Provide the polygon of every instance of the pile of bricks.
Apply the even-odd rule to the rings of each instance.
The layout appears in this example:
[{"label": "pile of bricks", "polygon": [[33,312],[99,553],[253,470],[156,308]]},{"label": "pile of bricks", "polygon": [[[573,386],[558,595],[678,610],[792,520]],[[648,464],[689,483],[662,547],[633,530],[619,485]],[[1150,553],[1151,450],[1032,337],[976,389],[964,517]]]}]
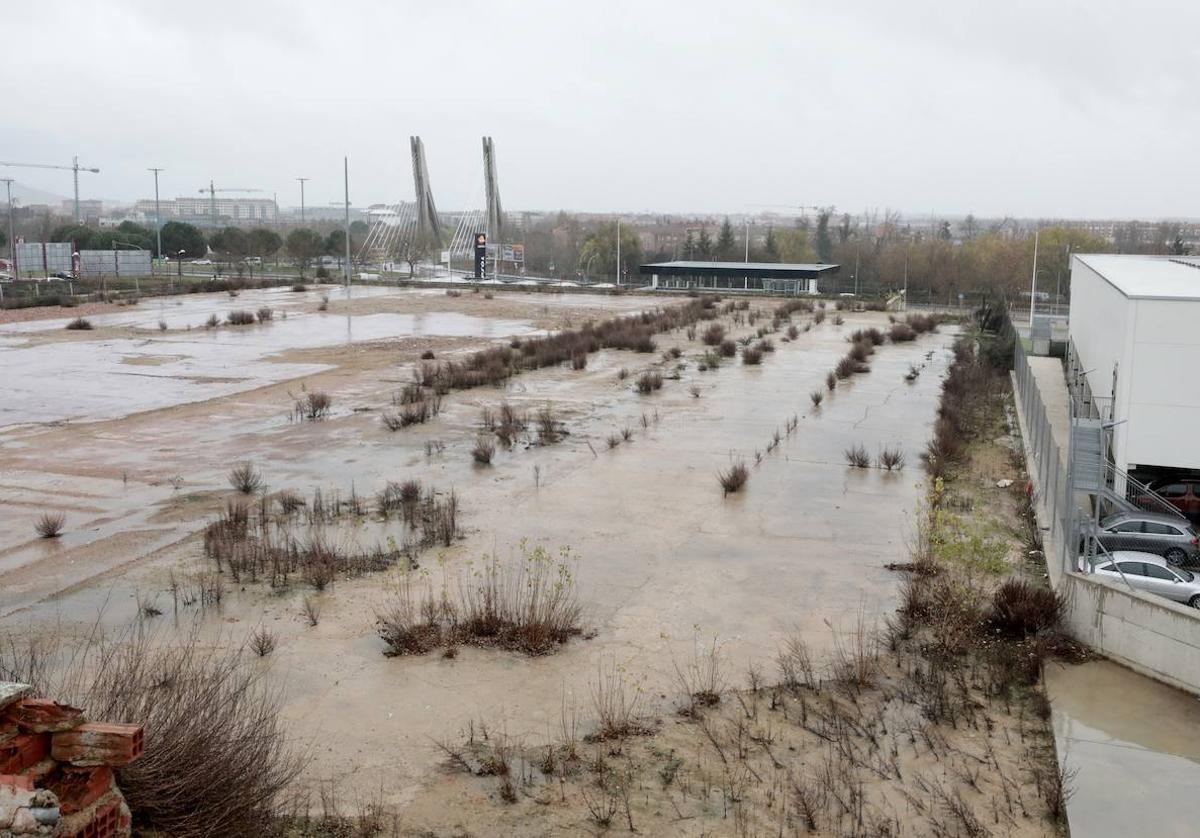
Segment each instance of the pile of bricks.
[{"label": "pile of bricks", "polygon": [[131,835],[131,816],[125,800],[114,781],[114,768],[129,764],[143,752],[143,729],[137,725],[88,722],[81,710],[49,699],[31,697],[30,686],[0,681],[0,837],[33,835],[60,838],[106,838]]}]

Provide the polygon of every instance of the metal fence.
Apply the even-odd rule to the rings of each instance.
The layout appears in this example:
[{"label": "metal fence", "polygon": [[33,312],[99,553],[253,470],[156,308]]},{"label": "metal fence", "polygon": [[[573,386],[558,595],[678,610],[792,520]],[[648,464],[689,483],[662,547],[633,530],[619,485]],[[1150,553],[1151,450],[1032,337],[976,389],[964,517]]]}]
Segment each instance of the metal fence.
[{"label": "metal fence", "polygon": [[[1014,378],[1029,448],[1032,455],[1031,469],[1036,475],[1035,487],[1044,501],[1050,521],[1051,534],[1050,543],[1059,545],[1060,554],[1058,558],[1061,567],[1068,570],[1073,569],[1073,551],[1068,544],[1076,541],[1078,510],[1073,500],[1071,457],[1064,457],[1060,441],[1055,438],[1042,396],[1021,341],[1017,338],[1014,342]],[[1069,438],[1064,444],[1069,449],[1072,442]],[[1068,437],[1071,423],[1068,418]],[[1047,551],[1047,562],[1052,558]]]}]

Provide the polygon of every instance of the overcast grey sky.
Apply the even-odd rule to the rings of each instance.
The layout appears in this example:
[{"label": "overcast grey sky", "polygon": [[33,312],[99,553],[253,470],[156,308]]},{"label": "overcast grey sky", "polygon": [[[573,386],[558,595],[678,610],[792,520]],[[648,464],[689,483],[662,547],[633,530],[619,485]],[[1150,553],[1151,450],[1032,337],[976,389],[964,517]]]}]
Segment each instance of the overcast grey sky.
[{"label": "overcast grey sky", "polygon": [[[392,201],[412,195],[408,135],[423,136],[436,200],[445,210],[482,204],[481,134],[495,138],[505,208],[735,212],[793,204],[988,215],[1125,217],[1200,216],[1200,171],[1197,160],[1200,4],[1189,2],[1078,0],[807,2],[749,0],[666,2],[569,2],[217,0],[188,4],[155,0],[0,0],[5,30],[0,159],[68,164],[73,153],[103,172],[83,176],[82,195],[121,199],[152,196],[151,166],[163,166],[163,196],[193,195],[207,182],[276,192],[282,205],[298,204],[297,176],[307,176],[310,204],[341,200],[342,154],[350,155],[352,203]],[[68,196],[70,172],[0,169],[29,185]]]}]

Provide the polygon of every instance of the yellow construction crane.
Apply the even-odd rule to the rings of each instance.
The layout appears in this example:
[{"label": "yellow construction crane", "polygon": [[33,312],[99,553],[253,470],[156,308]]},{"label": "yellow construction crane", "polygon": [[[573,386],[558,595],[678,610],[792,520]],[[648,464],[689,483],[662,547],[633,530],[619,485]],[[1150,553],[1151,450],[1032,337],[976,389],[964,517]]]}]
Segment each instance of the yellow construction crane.
[{"label": "yellow construction crane", "polygon": [[214,187],[214,182],[210,180],[210,186],[205,188],[203,186],[199,191],[201,194],[208,193],[210,197],[210,206],[213,226],[217,226],[218,221],[218,217],[216,201],[216,193],[221,192],[261,192],[261,189],[247,188],[224,188],[218,189]]},{"label": "yellow construction crane", "polygon": [[74,178],[74,219],[77,223],[80,219],[79,202],[79,172],[100,173],[99,168],[80,166],[77,155],[73,160],[72,165],[32,164],[0,161],[0,166],[72,170]]}]

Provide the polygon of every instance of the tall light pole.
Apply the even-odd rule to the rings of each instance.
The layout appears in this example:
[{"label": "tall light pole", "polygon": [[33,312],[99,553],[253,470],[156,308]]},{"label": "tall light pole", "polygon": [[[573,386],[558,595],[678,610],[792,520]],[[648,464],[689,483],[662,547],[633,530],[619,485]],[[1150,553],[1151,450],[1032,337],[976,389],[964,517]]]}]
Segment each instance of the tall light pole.
[{"label": "tall light pole", "polygon": [[750,221],[748,216],[745,222],[745,259],[744,257],[745,264],[749,262],[750,232]]},{"label": "tall light pole", "polygon": [[301,212],[301,220],[302,226],[305,222],[305,182],[311,178],[299,177],[295,179],[300,182]]},{"label": "tall light pole", "polygon": [[350,222],[349,218],[350,212],[350,206],[348,192],[348,157],[344,157],[344,177],[345,199],[344,234],[345,244],[345,265],[344,274],[346,289],[349,290],[350,284]]},{"label": "tall light pole", "polygon": [[620,219],[618,216],[616,223],[616,275],[617,285],[621,286],[621,280],[620,233]]},{"label": "tall light pole", "polygon": [[1035,243],[1034,248],[1031,287],[1029,322],[1032,338],[1032,331],[1034,319],[1035,299],[1036,294],[1037,276],[1038,239],[1040,230],[1035,227]]},{"label": "tall light pole", "polygon": [[157,248],[157,256],[162,259],[161,230],[161,221],[159,197],[159,173],[165,169],[159,168],[151,167],[148,169],[154,173],[155,189],[155,213]]},{"label": "tall light pole", "polygon": [[15,241],[13,205],[11,195],[11,186],[14,181],[10,178],[4,179],[6,185],[8,212],[8,230],[10,262],[12,261],[14,282],[20,279],[19,267],[15,255],[15,251],[16,241]]}]

